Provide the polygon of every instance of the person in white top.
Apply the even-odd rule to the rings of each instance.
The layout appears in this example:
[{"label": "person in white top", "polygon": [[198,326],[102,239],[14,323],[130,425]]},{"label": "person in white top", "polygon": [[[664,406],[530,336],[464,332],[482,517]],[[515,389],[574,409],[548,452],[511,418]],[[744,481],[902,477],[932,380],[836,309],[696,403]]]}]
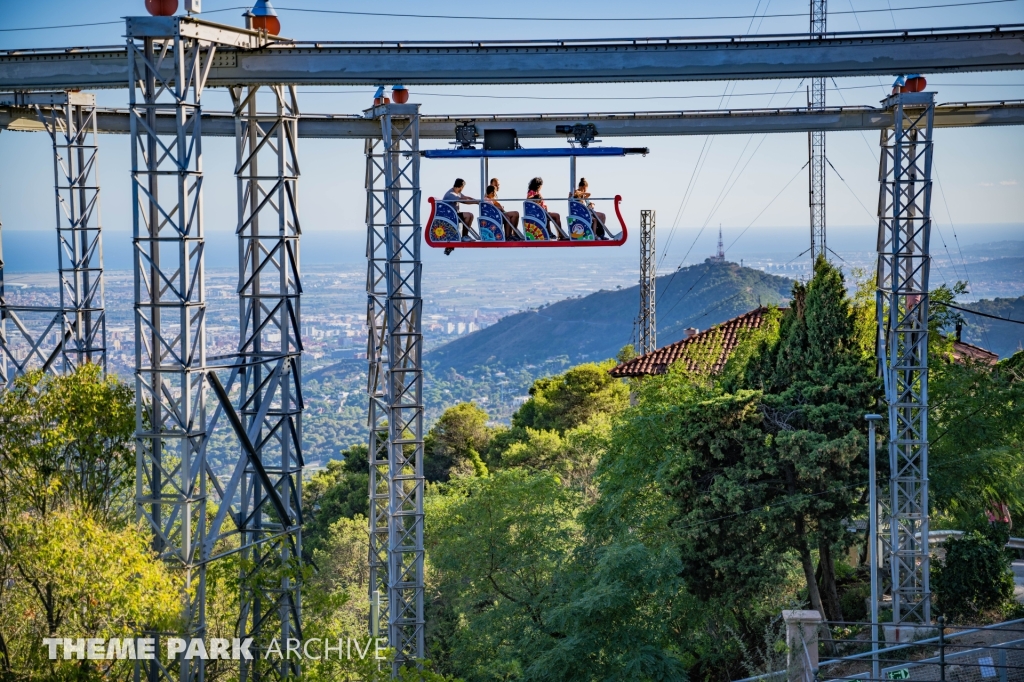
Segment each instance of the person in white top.
[{"label": "person in white top", "polygon": [[479,201],[462,193],[466,182],[461,178],[456,178],[452,188],[446,192],[442,200],[451,205],[459,216],[463,223],[462,230],[462,236],[464,241],[469,240],[469,234],[468,229],[472,224],[475,216],[472,213],[460,211],[459,202],[471,202],[476,203]]}]

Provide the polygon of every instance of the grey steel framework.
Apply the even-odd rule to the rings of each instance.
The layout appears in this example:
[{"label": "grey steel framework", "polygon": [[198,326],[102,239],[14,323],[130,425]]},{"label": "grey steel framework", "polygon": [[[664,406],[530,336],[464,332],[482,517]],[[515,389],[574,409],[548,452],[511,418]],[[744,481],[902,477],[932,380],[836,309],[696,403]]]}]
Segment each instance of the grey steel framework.
[{"label": "grey steel framework", "polygon": [[[130,106],[134,255],[136,362],[137,513],[154,533],[154,548],[185,573],[181,635],[186,638],[206,637],[206,569],[214,554],[222,522],[227,515],[246,459],[265,483],[268,496],[285,525],[293,525],[229,401],[227,391],[206,363],[201,99],[218,44],[257,47],[262,38],[252,31],[214,29],[177,17],[155,18],[128,18],[126,30],[130,74]],[[205,397],[208,382],[220,401],[209,427],[225,412],[240,440],[246,458],[241,458],[226,492],[207,465],[206,450],[209,435]],[[157,659],[146,665],[148,679],[203,680],[206,672],[203,659],[180,660],[177,672]],[[153,125],[160,112],[175,117],[174,134],[160,135]],[[220,508],[209,497],[209,483],[220,493]],[[207,512],[217,510],[212,521]]]},{"label": "grey steel framework", "polygon": [[380,122],[381,137],[366,141],[368,342],[369,375],[368,380],[370,435],[370,601],[379,604],[380,616],[387,624],[387,639],[396,652],[395,670],[410,659],[422,659],[424,654],[423,439],[424,434],[422,348],[421,245],[419,168],[419,104],[391,104],[370,109],[366,115]]},{"label": "grey steel framework", "polygon": [[51,138],[53,152],[59,283],[58,306],[9,305],[3,291],[3,263],[0,255],[0,379],[5,385],[32,368],[40,367],[54,373],[62,373],[88,362],[106,369],[106,330],[103,291],[97,132],[95,97],[89,93],[21,93],[9,99],[22,106],[33,108],[37,118]]},{"label": "grey steel framework", "polygon": [[[920,72],[931,74],[1024,69],[1023,24],[832,33],[818,39],[803,34],[585,39],[346,42],[277,40],[263,49],[225,51],[209,72],[208,86],[227,86],[274,83],[305,85],[376,85],[393,82],[400,73],[403,84],[451,84],[644,82],[870,76]],[[125,88],[128,73],[124,50],[98,46],[93,48],[0,51],[0,90],[87,88]],[[188,26],[218,26],[195,19],[180,18]]]},{"label": "grey steel framework", "polygon": [[[236,169],[238,206],[240,341],[235,368],[240,385],[236,410],[248,443],[238,453],[242,472],[238,520],[242,558],[239,636],[254,638],[254,649],[263,650],[272,639],[301,638],[299,562],[301,555],[301,516],[302,428],[299,240],[301,232],[298,213],[297,100],[294,86],[274,85],[231,89],[236,121]],[[300,674],[297,659],[256,656],[252,661],[241,661],[241,679],[263,679],[273,672],[277,678]],[[259,94],[273,101],[269,113],[258,112]],[[273,493],[286,513],[282,519],[272,498]]]},{"label": "grey steel framework", "polygon": [[657,349],[656,336],[656,313],[655,309],[656,295],[656,256],[655,225],[656,213],[652,210],[641,210],[640,259],[640,310],[638,322],[638,353],[643,354],[652,352]]},{"label": "grey steel framework", "polygon": [[884,380],[889,426],[889,539],[886,551],[891,574],[894,622],[930,622],[930,600],[928,535],[928,298],[930,259],[932,139],[934,93],[911,93],[892,96],[885,102],[895,113],[895,126],[881,133],[877,299],[879,364]]},{"label": "grey steel framework", "polygon": [[[135,36],[129,19],[128,46],[132,74],[130,96],[132,139],[133,236],[134,242],[136,364],[137,510],[154,532],[154,549],[184,568],[187,589],[182,617],[184,638],[205,637],[205,552],[207,496],[205,446],[205,318],[200,101],[204,85],[203,62],[212,58],[213,47],[175,34]],[[152,122],[158,110],[174,112],[178,134],[163,139],[152,132]],[[180,680],[198,680],[204,677],[204,663],[200,658],[182,662]],[[157,660],[148,665],[149,680],[171,678],[171,672]],[[173,63],[173,77],[165,80],[160,74],[165,61]]]},{"label": "grey steel framework", "polygon": [[[486,115],[421,115],[420,138],[451,140],[458,121],[471,121],[479,133],[491,129],[515,128],[519,138],[566,138],[556,130],[558,125],[593,124],[600,135],[611,137],[750,134],[763,133],[804,133],[811,130],[835,131],[876,130],[893,126],[892,111],[884,108],[865,106],[828,107],[816,112],[803,106],[791,108],[629,112],[611,113],[589,112],[550,114]],[[1003,100],[941,104],[935,107],[934,127],[972,127],[1024,125],[1024,100]],[[318,139],[366,139],[379,137],[379,122],[359,115],[302,113],[298,123],[298,137]],[[7,105],[0,95],[0,129],[27,131],[40,130],[34,110]],[[235,126],[233,112],[203,110],[203,137],[235,137]],[[129,133],[129,116],[124,109],[99,108],[97,112],[99,133],[124,134]],[[161,134],[173,134],[177,123],[172,115],[157,115],[156,130]]]},{"label": "grey steel framework", "polygon": [[[817,254],[826,254],[825,163],[825,132],[820,130],[808,131],[810,232],[811,240],[810,250],[812,263],[816,261]],[[812,38],[823,38],[826,34],[827,8],[827,0],[810,0],[810,34]],[[812,77],[810,81],[808,101],[808,109],[812,111],[824,111],[826,104],[826,79],[822,77]]]},{"label": "grey steel framework", "polygon": [[[293,579],[300,555],[301,394],[296,137],[366,138],[371,505],[371,597],[384,617],[398,664],[423,656],[423,441],[419,155],[421,124],[417,105],[386,105],[359,117],[299,117],[293,91],[271,85],[276,110],[263,118],[252,105],[253,90],[271,84],[379,84],[401,72],[405,83],[575,83],[825,77],[1024,69],[1024,25],[794,36],[429,43],[296,43],[187,17],[129,17],[127,47],[0,52],[0,89],[130,88],[130,112],[96,111],[89,119],[90,130],[131,133],[134,207],[138,513],[152,528],[156,550],[185,569],[190,595],[183,612],[185,637],[204,637],[206,564],[238,549],[271,580],[257,588],[252,571],[244,574],[240,631],[259,640],[273,633],[301,635],[298,585]],[[931,127],[1024,123],[1022,104],[983,103],[934,107],[932,94],[891,97],[885,110],[857,107],[821,109],[471,117],[479,128],[516,127],[521,137],[555,137],[555,125],[593,121],[603,135],[664,135],[883,129],[879,217],[879,353],[889,402],[892,540],[889,549],[897,621],[928,621],[927,490],[927,297]],[[204,125],[208,134],[235,135],[238,146],[241,350],[208,366],[205,358],[201,139]],[[209,434],[222,416],[229,420],[241,453],[225,485],[206,463]],[[234,87],[235,112],[202,118],[200,102],[205,86]],[[24,130],[38,113],[24,103],[0,97],[0,126]],[[459,116],[423,118],[423,136],[449,137]],[[203,662],[195,659],[174,671],[183,680],[203,679]],[[150,679],[168,678],[172,670],[154,661],[147,670]],[[297,669],[249,670],[243,676],[288,675]],[[218,404],[208,418],[205,388],[212,388]],[[255,158],[270,157],[273,171],[262,174]],[[81,234],[90,258],[100,250]],[[0,306],[4,303],[2,259],[0,255]],[[96,186],[77,175],[80,191]],[[238,532],[238,545],[219,541]],[[228,518],[236,530],[220,532]]]}]

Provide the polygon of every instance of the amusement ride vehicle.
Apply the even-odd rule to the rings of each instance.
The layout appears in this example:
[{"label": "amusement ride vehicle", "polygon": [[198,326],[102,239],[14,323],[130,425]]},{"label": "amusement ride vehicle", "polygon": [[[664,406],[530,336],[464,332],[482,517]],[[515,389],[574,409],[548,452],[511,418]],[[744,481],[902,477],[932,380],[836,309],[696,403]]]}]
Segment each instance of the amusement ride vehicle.
[{"label": "amusement ride vehicle", "polygon": [[[446,254],[457,248],[493,248],[619,246],[625,243],[629,232],[620,212],[621,195],[610,198],[580,197],[511,199],[523,202],[521,224],[517,225],[498,207],[484,200],[489,174],[489,160],[508,158],[568,158],[570,162],[570,187],[576,188],[576,157],[618,157],[630,154],[648,154],[649,148],[591,147],[590,143],[595,141],[596,129],[592,123],[556,127],[556,132],[569,136],[571,147],[524,149],[519,146],[515,129],[485,130],[483,148],[476,148],[477,132],[473,124],[460,124],[456,130],[458,148],[420,151],[426,159],[480,159],[481,200],[458,202],[478,205],[479,214],[475,225],[467,225],[452,202],[430,197],[431,211],[425,230],[425,241],[433,248],[446,248]],[[594,201],[613,201],[615,215],[620,227],[619,232],[613,232],[595,209]],[[546,201],[567,201],[568,209],[564,227],[550,217],[544,205]]]}]

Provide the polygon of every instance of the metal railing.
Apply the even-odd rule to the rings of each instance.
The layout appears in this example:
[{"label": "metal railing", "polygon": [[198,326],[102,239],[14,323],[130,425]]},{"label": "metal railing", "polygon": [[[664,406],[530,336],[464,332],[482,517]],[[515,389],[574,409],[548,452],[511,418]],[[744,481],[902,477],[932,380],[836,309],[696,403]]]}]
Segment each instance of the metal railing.
[{"label": "metal railing", "polygon": [[[1024,679],[1024,618],[986,626],[951,626],[942,622],[933,625],[918,626],[918,630],[931,630],[939,632],[936,636],[878,649],[861,651],[820,661],[813,680],[836,682],[851,680],[878,682],[897,679],[981,681],[1008,682]],[[874,643],[868,634],[868,638],[850,637],[832,637],[832,643],[842,649],[869,647]],[[734,682],[763,682],[788,679],[789,670],[780,670],[740,679]],[[958,643],[964,638],[981,634],[987,637],[1007,636],[1007,641],[978,643],[975,638],[969,643]],[[828,627],[856,628],[870,634],[871,623],[833,623],[822,623]],[[876,656],[880,666],[876,675],[872,673],[872,661]],[[882,627],[894,627],[883,622]]]}]

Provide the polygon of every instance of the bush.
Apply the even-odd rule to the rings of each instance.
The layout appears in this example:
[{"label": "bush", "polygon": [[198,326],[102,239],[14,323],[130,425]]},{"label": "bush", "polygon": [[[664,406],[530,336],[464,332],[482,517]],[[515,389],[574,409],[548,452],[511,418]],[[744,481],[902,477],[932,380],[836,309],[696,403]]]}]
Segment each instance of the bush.
[{"label": "bush", "polygon": [[933,572],[932,583],[937,597],[939,610],[949,619],[962,621],[976,616],[983,611],[1002,607],[1012,598],[1014,583],[1010,559],[1001,546],[978,531],[970,531],[959,537],[950,537],[943,543],[946,553],[945,560],[939,563]]},{"label": "bush", "polygon": [[870,583],[857,583],[848,585],[845,589],[841,589],[840,598],[840,603],[844,619],[848,621],[867,621],[869,617],[869,613],[867,607],[867,600],[870,599]]}]

